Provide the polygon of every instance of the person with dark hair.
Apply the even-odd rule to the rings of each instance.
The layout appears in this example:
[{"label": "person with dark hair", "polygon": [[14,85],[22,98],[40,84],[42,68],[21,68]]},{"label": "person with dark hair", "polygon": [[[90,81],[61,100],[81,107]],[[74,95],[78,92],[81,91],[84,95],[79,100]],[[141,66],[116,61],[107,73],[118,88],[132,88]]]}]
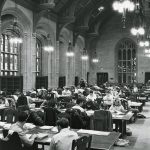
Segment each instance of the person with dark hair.
[{"label": "person with dark hair", "polygon": [[21,95],[18,97],[16,106],[18,107],[21,106],[26,106],[24,105],[28,106],[28,103],[27,98],[22,92]]},{"label": "person with dark hair", "polygon": [[18,121],[14,124],[12,124],[8,133],[12,132],[10,131],[17,132],[21,140],[23,147],[28,147],[27,150],[30,146],[31,148],[33,144],[35,139],[37,136],[36,134],[33,134],[29,139],[26,134],[27,131],[24,126],[26,122],[26,121],[28,118],[28,116],[26,112],[19,112],[18,117]]},{"label": "person with dark hair", "polygon": [[72,107],[72,109],[79,110],[78,112],[82,112],[78,114],[80,115],[80,117],[84,123],[84,126],[81,128],[89,128],[89,119],[91,118],[88,117],[86,112],[83,107],[83,104],[86,100],[83,98],[78,98],[76,102],[76,105]]},{"label": "person with dark hair", "polygon": [[59,133],[53,136],[51,141],[49,150],[71,150],[72,148],[72,142],[73,140],[78,138],[78,134],[75,132],[70,130],[69,127],[69,123],[68,119],[64,118],[62,118],[58,120],[56,124],[57,124],[57,126]]},{"label": "person with dark hair", "polygon": [[94,94],[93,90],[90,90],[90,92],[88,96],[86,98],[87,101],[95,101],[97,98],[96,94]]},{"label": "person with dark hair", "polygon": [[85,112],[85,111],[82,107],[85,100],[84,98],[78,98],[76,101],[76,105],[71,108],[75,109],[79,109],[81,112]]}]

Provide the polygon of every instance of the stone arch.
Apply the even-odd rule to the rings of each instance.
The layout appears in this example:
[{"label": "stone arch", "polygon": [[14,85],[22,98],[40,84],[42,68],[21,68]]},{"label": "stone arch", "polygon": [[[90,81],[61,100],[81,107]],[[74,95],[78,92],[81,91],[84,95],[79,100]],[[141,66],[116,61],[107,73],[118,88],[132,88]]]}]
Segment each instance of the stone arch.
[{"label": "stone arch", "polygon": [[20,26],[21,26],[23,31],[25,32],[29,30],[31,30],[31,23],[27,16],[18,8],[7,8],[2,11],[2,16],[1,14],[2,18],[4,15],[8,15],[9,14],[13,16],[18,18]]},{"label": "stone arch", "polygon": [[60,42],[62,40],[66,45],[68,43],[70,38],[71,38],[70,35],[69,30],[65,28],[63,28],[60,33],[59,40]]},{"label": "stone arch", "polygon": [[75,46],[76,45],[77,45],[83,48],[85,47],[85,41],[83,37],[79,35],[77,38]]},{"label": "stone arch", "polygon": [[48,22],[50,21],[44,18],[40,19],[42,20],[39,20],[38,24],[36,26],[35,32],[40,34],[46,37],[47,37],[48,33],[50,35],[50,39],[52,43],[53,47],[55,45],[55,41],[56,37],[54,30],[50,22]]}]

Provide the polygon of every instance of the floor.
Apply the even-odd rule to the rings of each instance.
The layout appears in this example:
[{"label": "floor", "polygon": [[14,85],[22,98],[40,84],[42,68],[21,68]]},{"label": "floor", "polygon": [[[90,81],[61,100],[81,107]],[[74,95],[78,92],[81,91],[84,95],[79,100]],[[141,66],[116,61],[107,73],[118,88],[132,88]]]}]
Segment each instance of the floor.
[{"label": "floor", "polygon": [[144,119],[140,119],[136,120],[136,122],[132,124],[129,124],[127,127],[131,129],[132,133],[132,136],[127,137],[127,140],[128,138],[130,142],[128,146],[124,147],[120,147],[116,146],[115,145],[114,150],[150,150],[150,102],[147,102],[145,106],[144,105],[143,110],[141,114],[145,115],[147,117]]}]

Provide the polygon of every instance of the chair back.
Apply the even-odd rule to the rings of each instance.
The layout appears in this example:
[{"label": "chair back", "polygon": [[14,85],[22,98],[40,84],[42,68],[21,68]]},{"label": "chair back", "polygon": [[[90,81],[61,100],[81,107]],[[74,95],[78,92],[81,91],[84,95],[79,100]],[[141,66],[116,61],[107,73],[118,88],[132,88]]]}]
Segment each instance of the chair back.
[{"label": "chair back", "polygon": [[83,136],[75,140],[73,140],[72,145],[72,150],[90,150],[92,138],[91,134],[90,136]]},{"label": "chair back", "polygon": [[15,132],[11,135],[7,135],[7,137],[3,139],[0,139],[0,149],[3,150],[23,150],[20,138],[17,132]]},{"label": "chair back", "polygon": [[3,121],[9,123],[15,123],[17,120],[17,111],[15,109],[11,108],[7,109],[5,109],[4,112],[3,117]]},{"label": "chair back", "polygon": [[102,110],[96,110],[94,113],[94,130],[103,131],[112,131],[113,130],[113,126],[112,115],[110,111]]},{"label": "chair back", "polygon": [[44,108],[44,119],[45,125],[54,126],[56,125],[57,117],[56,110],[54,108],[48,107],[46,108]]},{"label": "chair back", "polygon": [[84,122],[81,115],[81,111],[78,109],[72,109],[70,115],[70,127],[73,129],[79,129],[84,128],[85,124],[84,126]]},{"label": "chair back", "polygon": [[129,108],[128,101],[124,99],[121,99],[121,105],[125,108],[123,109],[128,110]]},{"label": "chair back", "polygon": [[29,110],[29,106],[27,105],[20,105],[22,106],[18,106],[17,109],[18,112],[28,111]]}]

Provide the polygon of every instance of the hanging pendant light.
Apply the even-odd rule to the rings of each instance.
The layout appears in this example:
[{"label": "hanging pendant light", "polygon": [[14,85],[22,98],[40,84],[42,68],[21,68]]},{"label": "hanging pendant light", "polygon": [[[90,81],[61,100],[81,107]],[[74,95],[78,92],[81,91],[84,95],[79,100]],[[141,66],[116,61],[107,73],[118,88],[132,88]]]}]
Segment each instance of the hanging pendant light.
[{"label": "hanging pendant light", "polygon": [[83,61],[87,61],[89,57],[88,58],[87,51],[85,48],[82,50],[82,54],[81,58]]},{"label": "hanging pendant light", "polygon": [[133,36],[137,36],[138,39],[140,36],[144,36],[145,32],[145,22],[144,17],[145,19],[143,6],[141,2],[139,3],[138,1],[136,4],[136,7],[133,20],[133,26],[130,31]]},{"label": "hanging pendant light", "polygon": [[[44,45],[44,50],[48,52],[53,52],[54,51],[54,47],[52,45],[50,34],[47,34],[47,39],[45,47]],[[47,11],[48,17],[48,22],[50,25],[50,10]]]},{"label": "hanging pendant light", "polygon": [[54,51],[54,47],[52,45],[50,35],[49,33],[47,36],[47,45],[44,46],[44,50],[48,52],[53,52]]},{"label": "hanging pendant light", "polygon": [[92,60],[93,63],[98,63],[99,62],[99,58],[98,60],[96,50],[95,48],[94,56]]},{"label": "hanging pendant light", "polygon": [[[18,25],[18,21],[17,17],[15,18],[14,19],[12,27],[12,31],[13,33],[9,40],[10,43],[15,44],[21,44],[23,41],[21,37],[20,38],[20,33]],[[17,5],[15,0],[15,10],[17,14]]]},{"label": "hanging pendant light", "polygon": [[117,0],[113,2],[112,6],[114,11],[116,11],[121,14],[122,14],[122,16],[123,28],[127,27],[125,26],[126,18],[126,13],[129,12],[133,12],[135,8],[135,6],[134,2],[133,2],[130,0]]},{"label": "hanging pendant light", "polygon": [[74,54],[71,41],[69,41],[68,48],[67,53],[66,51],[66,56],[69,57],[73,57],[74,55]]}]

